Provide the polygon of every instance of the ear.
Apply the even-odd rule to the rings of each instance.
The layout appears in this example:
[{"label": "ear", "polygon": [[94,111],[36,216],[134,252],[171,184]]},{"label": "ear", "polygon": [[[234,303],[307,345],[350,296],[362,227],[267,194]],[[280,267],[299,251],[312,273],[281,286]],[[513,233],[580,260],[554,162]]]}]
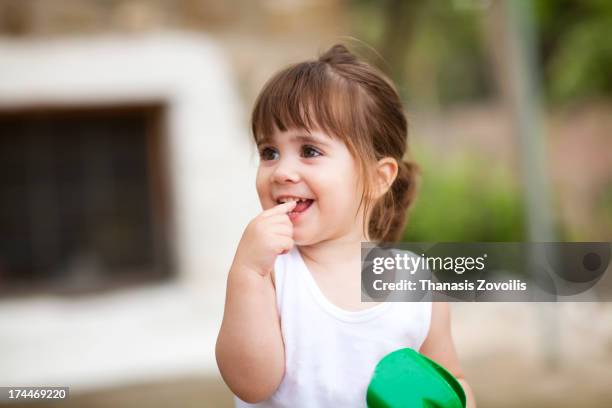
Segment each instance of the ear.
[{"label": "ear", "polygon": [[376,181],[375,198],[377,199],[384,195],[389,189],[397,176],[398,172],[398,164],[396,160],[390,157],[386,157],[379,160],[376,167]]}]

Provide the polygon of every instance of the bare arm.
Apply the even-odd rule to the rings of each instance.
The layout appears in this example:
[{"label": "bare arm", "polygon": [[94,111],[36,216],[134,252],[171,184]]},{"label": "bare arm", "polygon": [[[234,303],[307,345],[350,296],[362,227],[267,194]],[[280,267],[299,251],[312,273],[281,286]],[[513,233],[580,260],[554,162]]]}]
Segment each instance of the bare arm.
[{"label": "bare arm", "polygon": [[216,358],[219,369],[224,380],[233,393],[244,401],[251,403],[267,400],[278,387],[284,374],[284,350],[271,273],[277,255],[293,247],[291,222],[286,214],[286,209],[291,210],[296,203],[287,203],[265,211],[253,220],[245,230],[228,276],[225,307],[223,319],[216,345]]},{"label": "bare arm", "polygon": [[467,404],[465,408],[476,408],[476,402],[471,388],[467,382],[460,367],[457,355],[452,338],[450,322],[450,311],[448,303],[442,302],[434,302],[432,305],[432,313],[430,329],[428,335],[419,352],[427,356],[445,367],[461,384],[465,392]]},{"label": "bare arm", "polygon": [[246,269],[236,266],[231,269],[228,277],[226,301],[223,321],[217,341],[216,350],[217,363],[224,380],[233,393],[246,402],[257,402],[267,399],[278,387],[284,373],[284,351],[278,316],[275,303],[275,293],[269,274],[265,277]]}]

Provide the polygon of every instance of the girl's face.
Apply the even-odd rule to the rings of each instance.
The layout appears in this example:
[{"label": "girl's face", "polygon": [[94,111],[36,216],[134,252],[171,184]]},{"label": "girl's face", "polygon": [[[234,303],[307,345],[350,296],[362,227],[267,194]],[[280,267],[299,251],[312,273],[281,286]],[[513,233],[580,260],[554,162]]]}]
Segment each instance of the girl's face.
[{"label": "girl's face", "polygon": [[289,215],[294,227],[294,240],[297,245],[311,245],[324,241],[353,236],[357,239],[362,239],[363,211],[358,207],[361,197],[362,185],[359,180],[359,172],[357,164],[344,143],[319,131],[311,131],[292,129],[282,132],[277,130],[272,136],[270,140],[259,145],[260,162],[255,185],[264,211],[289,199],[299,199],[295,209]]}]

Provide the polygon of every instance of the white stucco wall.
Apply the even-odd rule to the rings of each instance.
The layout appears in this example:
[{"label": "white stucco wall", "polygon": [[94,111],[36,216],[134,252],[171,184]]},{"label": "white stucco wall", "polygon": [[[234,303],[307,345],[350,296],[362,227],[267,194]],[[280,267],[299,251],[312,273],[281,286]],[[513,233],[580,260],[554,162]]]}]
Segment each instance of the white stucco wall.
[{"label": "white stucco wall", "polygon": [[222,312],[226,273],[243,228],[259,209],[254,186],[255,164],[243,110],[222,50],[201,34],[163,33],[143,36],[123,36],[45,40],[0,40],[0,108],[47,106],[99,106],[130,103],[161,102],[167,105],[167,152],[174,227],[170,240],[177,268],[177,281],[163,285],[73,299],[47,297],[0,300],[0,385],[46,383],[80,384],[84,389],[195,371],[215,370],[213,347]]}]

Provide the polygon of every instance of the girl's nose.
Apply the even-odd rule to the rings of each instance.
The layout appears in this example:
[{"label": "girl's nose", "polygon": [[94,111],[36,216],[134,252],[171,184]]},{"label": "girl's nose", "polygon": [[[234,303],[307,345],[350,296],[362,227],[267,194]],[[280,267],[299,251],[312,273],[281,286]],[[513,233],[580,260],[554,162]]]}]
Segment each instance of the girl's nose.
[{"label": "girl's nose", "polygon": [[281,160],[277,165],[272,175],[273,181],[277,183],[295,183],[299,181],[299,174],[295,166],[290,163],[290,160]]}]

